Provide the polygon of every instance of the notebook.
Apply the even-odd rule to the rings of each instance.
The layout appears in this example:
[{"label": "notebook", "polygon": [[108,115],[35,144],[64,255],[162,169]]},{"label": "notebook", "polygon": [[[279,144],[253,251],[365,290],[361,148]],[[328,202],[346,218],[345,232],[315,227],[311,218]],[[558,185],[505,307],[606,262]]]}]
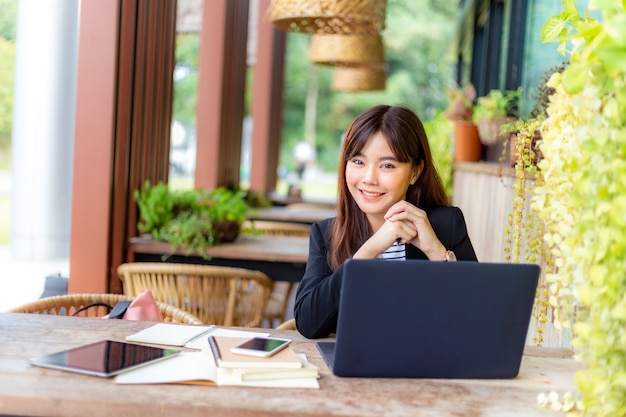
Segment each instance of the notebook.
[{"label": "notebook", "polygon": [[230,349],[250,339],[249,338],[209,336],[208,341],[216,363],[219,367],[234,368],[302,368],[302,362],[291,346],[288,346],[271,357],[262,358],[238,354],[231,352]]},{"label": "notebook", "polygon": [[518,376],[540,270],[538,265],[526,264],[463,262],[435,262],[420,260],[393,261],[373,260],[349,260],[345,265],[339,311],[336,342],[317,342],[318,349],[335,375],[351,377],[428,378],[492,378],[509,379]]}]

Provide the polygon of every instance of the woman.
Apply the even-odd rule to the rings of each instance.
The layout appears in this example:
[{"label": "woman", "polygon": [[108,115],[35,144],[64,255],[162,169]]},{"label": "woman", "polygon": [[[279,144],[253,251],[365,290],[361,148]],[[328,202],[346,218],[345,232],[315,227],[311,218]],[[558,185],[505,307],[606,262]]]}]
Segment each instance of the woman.
[{"label": "woman", "polygon": [[339,171],[337,217],[312,224],[308,260],[305,272],[297,291],[294,312],[297,327],[300,333],[309,338],[325,337],[336,331],[344,262],[348,259],[369,259],[376,258],[397,259],[462,260],[477,261],[476,256],[468,235],[463,215],[460,209],[448,206],[448,199],[440,178],[434,166],[425,131],[419,118],[408,108],[379,104],[358,116],[347,130],[342,148]]}]

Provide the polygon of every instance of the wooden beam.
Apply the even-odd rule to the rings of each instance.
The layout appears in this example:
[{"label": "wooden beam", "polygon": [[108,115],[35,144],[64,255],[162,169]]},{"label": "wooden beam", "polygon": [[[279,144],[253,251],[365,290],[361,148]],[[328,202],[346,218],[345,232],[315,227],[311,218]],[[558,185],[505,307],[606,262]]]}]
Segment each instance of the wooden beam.
[{"label": "wooden beam", "polygon": [[252,117],[253,121],[250,190],[267,193],[275,190],[277,179],[277,170],[281,140],[282,113],[283,101],[282,97],[283,89],[285,44],[286,37],[284,32],[274,28],[269,20],[267,11],[270,5],[270,0],[259,0],[257,47],[254,69],[252,103]]},{"label": "wooden beam", "polygon": [[218,186],[239,186],[244,107],[249,0],[212,0],[204,2],[199,58],[199,70],[197,112],[197,149],[195,179],[195,187],[213,189]]},{"label": "wooden beam", "polygon": [[117,34],[119,6],[118,1],[82,0],[80,10],[79,47],[78,51],[76,113],[74,153],[71,230],[70,239],[70,262],[68,292],[108,292],[108,267],[109,219],[111,214],[110,201],[113,143],[114,117],[117,63]]}]

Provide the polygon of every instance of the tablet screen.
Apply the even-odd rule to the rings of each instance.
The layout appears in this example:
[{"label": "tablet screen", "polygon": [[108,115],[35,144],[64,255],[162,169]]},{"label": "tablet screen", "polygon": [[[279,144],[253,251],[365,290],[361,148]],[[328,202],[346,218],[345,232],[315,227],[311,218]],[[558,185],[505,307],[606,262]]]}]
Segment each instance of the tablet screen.
[{"label": "tablet screen", "polygon": [[117,341],[106,340],[31,359],[28,362],[32,365],[105,377],[112,376],[124,371],[128,370],[170,357],[180,352],[180,350],[148,346]]}]

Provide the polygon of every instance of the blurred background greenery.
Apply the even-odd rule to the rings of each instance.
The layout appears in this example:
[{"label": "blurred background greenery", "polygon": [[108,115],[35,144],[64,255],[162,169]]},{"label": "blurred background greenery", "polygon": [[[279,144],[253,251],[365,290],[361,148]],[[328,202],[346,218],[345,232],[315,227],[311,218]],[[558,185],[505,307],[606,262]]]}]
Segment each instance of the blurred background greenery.
[{"label": "blurred background greenery", "polygon": [[[427,126],[436,159],[442,171],[448,171],[451,167],[449,141],[437,121],[439,112],[446,107],[448,98],[446,89],[452,78],[452,64],[446,60],[446,54],[454,29],[459,10],[456,2],[400,0],[387,0],[386,27],[382,34],[384,42],[387,79],[385,91],[344,93],[331,90],[332,68],[310,63],[308,46],[310,35],[288,33],[287,39],[282,139],[277,194],[285,194],[290,184],[289,173],[294,173],[296,162],[292,152],[296,144],[305,140],[313,145],[316,154],[315,167],[317,174],[302,182],[302,196],[333,198],[336,194],[336,173],[342,135],[349,124],[360,112],[376,104],[406,105],[418,113]],[[14,0],[0,0],[0,170],[10,170],[14,68],[16,44],[17,8],[18,2]],[[199,36],[193,33],[181,33],[177,37],[173,119],[193,129],[195,118]],[[9,244],[10,196],[0,193],[0,245]],[[177,188],[193,187],[193,175],[185,177],[171,177],[171,185]],[[253,71],[249,71],[245,114],[250,114],[249,106],[253,80]],[[451,174],[442,172],[445,181]]]},{"label": "blurred background greenery", "polygon": [[[11,141],[13,106],[14,71],[15,53],[15,40],[17,20],[17,0],[0,0],[0,171],[9,171],[11,164]],[[10,236],[9,228],[10,222],[10,193],[4,193],[0,189],[0,245],[8,245]]]}]

